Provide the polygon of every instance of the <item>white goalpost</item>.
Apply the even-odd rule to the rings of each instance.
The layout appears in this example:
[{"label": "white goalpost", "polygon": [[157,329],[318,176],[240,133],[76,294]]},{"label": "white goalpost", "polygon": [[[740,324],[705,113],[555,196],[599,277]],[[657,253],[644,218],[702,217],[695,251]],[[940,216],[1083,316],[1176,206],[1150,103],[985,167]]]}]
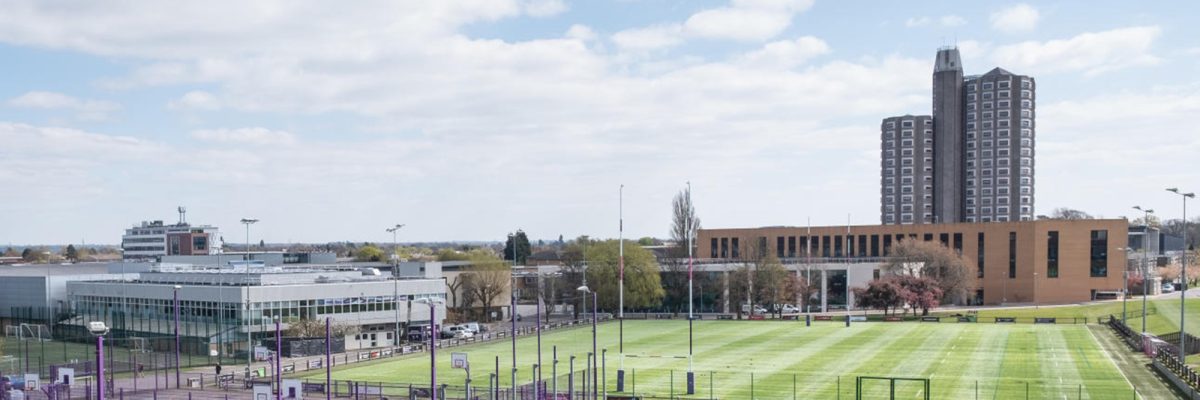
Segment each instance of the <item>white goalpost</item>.
[{"label": "white goalpost", "polygon": [[24,340],[28,339],[31,340],[46,341],[51,340],[50,330],[44,324],[32,324],[22,323],[17,327],[16,337],[20,340]]}]

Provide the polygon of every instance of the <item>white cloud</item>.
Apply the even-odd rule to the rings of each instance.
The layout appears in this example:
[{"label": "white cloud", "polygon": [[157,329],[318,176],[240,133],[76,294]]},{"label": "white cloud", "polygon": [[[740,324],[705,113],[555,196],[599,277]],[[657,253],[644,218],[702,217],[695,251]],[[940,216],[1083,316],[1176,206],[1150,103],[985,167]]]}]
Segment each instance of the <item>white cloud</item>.
[{"label": "white cloud", "polygon": [[962,26],[967,24],[967,20],[965,18],[955,15],[947,15],[939,18],[940,24],[945,27],[953,27]]},{"label": "white cloud", "polygon": [[[1135,92],[1117,92],[1038,105],[1038,204],[1074,207],[1087,210],[1114,210],[1115,216],[1128,211],[1119,205],[1139,204],[1156,208],[1154,199],[1145,199],[1143,193],[1160,193],[1169,183],[1195,181],[1195,171],[1200,170],[1200,160],[1193,155],[1200,153],[1200,129],[1194,122],[1194,116],[1200,112],[1200,82],[1180,82],[1177,86],[1152,88]],[[1111,190],[1114,183],[1126,188],[1118,193]],[[1088,173],[1081,173],[1078,166],[1087,166]],[[1170,166],[1163,169],[1165,159]]]},{"label": "white cloud", "polygon": [[646,27],[623,30],[612,35],[612,40],[620,49],[635,51],[644,51],[661,49],[675,46],[683,42],[681,25],[673,24]]},{"label": "white cloud", "polygon": [[60,93],[44,91],[30,91],[7,101],[8,105],[15,107],[47,109],[63,109],[75,111],[80,119],[89,120],[102,120],[107,119],[109,113],[121,109],[119,104],[107,101],[87,100],[80,99]]},{"label": "white cloud", "polygon": [[566,11],[568,8],[566,4],[561,0],[522,0],[522,8],[525,12],[527,14],[534,17],[546,17],[556,15]]},{"label": "white cloud", "polygon": [[945,15],[935,19],[927,16],[913,17],[908,18],[905,22],[905,26],[909,28],[928,26],[935,22],[942,27],[954,27],[966,25],[967,21],[962,17],[955,15]]},{"label": "white cloud", "polygon": [[289,145],[295,143],[296,139],[294,135],[288,132],[282,131],[276,131],[259,127],[254,127],[250,128],[195,130],[190,135],[199,140],[210,142],[228,144],[279,145]]},{"label": "white cloud", "polygon": [[905,21],[905,27],[919,27],[927,25],[931,22],[931,18],[924,16],[920,17],[911,17]]},{"label": "white cloud", "polygon": [[993,29],[1008,33],[1016,33],[1030,31],[1035,29],[1040,17],[1038,10],[1027,4],[1021,3],[996,12],[992,14],[990,19]]},{"label": "white cloud", "polygon": [[742,62],[751,66],[781,68],[791,68],[803,64],[813,58],[830,52],[829,46],[823,40],[810,36],[806,36],[793,40],[772,42],[765,45],[760,49],[747,53],[740,58]]},{"label": "white cloud", "polygon": [[204,91],[189,91],[178,99],[172,100],[168,103],[168,108],[180,110],[216,110],[221,108],[220,101],[211,93]]},{"label": "white cloud", "polygon": [[597,36],[595,32],[588,26],[579,24],[574,24],[569,28],[565,34],[565,37],[586,42],[590,42],[596,40]]},{"label": "white cloud", "polygon": [[807,10],[812,4],[812,0],[733,0],[729,6],[706,9],[692,14],[682,23],[663,23],[646,27],[623,30],[613,35],[612,39],[620,48],[641,51],[664,48],[678,45],[688,38],[726,39],[740,41],[760,41],[769,39],[779,35],[790,25],[794,14]]},{"label": "white cloud", "polygon": [[1046,73],[1082,71],[1088,76],[1094,76],[1108,71],[1137,66],[1155,65],[1160,62],[1159,58],[1150,53],[1152,45],[1162,31],[1157,25],[1116,29],[1107,31],[1083,33],[1068,39],[1051,40],[1043,42],[1031,41],[998,47],[993,53],[995,62],[1008,68],[1030,70],[1036,73]]},{"label": "white cloud", "polygon": [[792,15],[771,9],[725,7],[715,9],[705,10],[692,15],[686,20],[684,27],[689,35],[699,37],[728,39],[748,41],[764,40],[776,36],[789,26]]},{"label": "white cloud", "polygon": [[[46,208],[65,216],[112,205],[126,205],[121,218],[136,222],[157,206],[170,211],[179,197],[224,214],[254,215],[273,222],[261,228],[267,241],[291,238],[299,240],[370,239],[359,231],[384,215],[327,217],[312,211],[356,207],[396,211],[387,218],[408,218],[425,227],[420,239],[473,239],[512,229],[512,221],[483,216],[512,215],[530,232],[602,235],[607,224],[594,210],[606,207],[610,183],[627,183],[626,195],[638,196],[643,217],[626,228],[653,235],[669,224],[653,204],[669,204],[671,193],[657,193],[691,179],[698,187],[711,187],[705,202],[735,204],[738,192],[770,188],[763,198],[805,198],[794,206],[816,209],[877,209],[878,185],[869,185],[878,169],[827,167],[877,149],[878,117],[928,108],[928,59],[898,57],[822,60],[830,45],[812,37],[767,40],[756,49],[721,58],[665,57],[644,62],[585,43],[590,29],[579,28],[559,37],[517,41],[472,38],[451,29],[437,34],[405,23],[415,16],[390,20],[333,13],[295,36],[290,29],[223,32],[158,26],[155,21],[192,18],[187,7],[140,12],[137,5],[118,4],[73,19],[54,12],[26,14],[25,26],[46,27],[58,38],[86,37],[86,43],[63,42],[58,45],[112,58],[131,66],[130,75],[109,81],[133,92],[154,85],[153,93],[175,89],[174,108],[215,109],[202,115],[211,129],[180,133],[157,127],[172,146],[135,169],[108,160],[95,161],[95,174],[118,177],[100,184],[121,196],[91,198],[95,206]],[[782,168],[827,173],[828,180],[846,182],[848,202],[806,198],[794,189],[764,182]],[[316,12],[284,8],[232,7],[231,20],[275,23],[273,11],[293,15]],[[0,204],[0,227],[23,225],[10,210],[39,208],[34,200]],[[720,208],[712,208],[713,224],[754,224]],[[296,125],[256,123],[265,128],[240,128],[227,122],[249,119],[294,120]],[[98,29],[90,19],[130,23],[119,35]],[[666,46],[686,36],[681,24],[664,24]],[[565,189],[513,193],[511,186]],[[204,14],[194,17],[221,26],[224,18]],[[236,219],[207,218],[197,220],[236,226]],[[534,214],[519,205],[534,203],[547,205]],[[177,188],[168,195],[150,190],[166,185]],[[794,11],[805,4],[789,3],[777,6]],[[401,214],[412,209],[432,210],[421,215]],[[423,18],[463,19],[426,13]],[[283,152],[269,146],[291,143]],[[501,151],[520,143],[520,152]]]}]

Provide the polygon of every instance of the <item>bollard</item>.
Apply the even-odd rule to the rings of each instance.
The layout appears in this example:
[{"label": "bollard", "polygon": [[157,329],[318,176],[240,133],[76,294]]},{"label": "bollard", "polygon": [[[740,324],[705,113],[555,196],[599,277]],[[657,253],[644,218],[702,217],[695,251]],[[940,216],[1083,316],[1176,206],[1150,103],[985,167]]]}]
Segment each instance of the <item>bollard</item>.
[{"label": "bollard", "polygon": [[804,326],[812,326],[812,314],[804,314]]},{"label": "bollard", "polygon": [[120,388],[119,393],[119,398],[120,400],[124,400],[124,398],[123,394],[124,388]]},{"label": "bollard", "polygon": [[189,391],[188,394],[188,400],[192,400],[192,392]]}]

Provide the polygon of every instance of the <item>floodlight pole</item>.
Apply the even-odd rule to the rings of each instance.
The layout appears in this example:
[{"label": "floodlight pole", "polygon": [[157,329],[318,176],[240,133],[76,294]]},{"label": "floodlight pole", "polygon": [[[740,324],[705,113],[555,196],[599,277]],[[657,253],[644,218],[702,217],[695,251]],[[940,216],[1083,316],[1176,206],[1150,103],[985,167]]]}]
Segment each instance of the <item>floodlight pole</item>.
[{"label": "floodlight pole", "polygon": [[325,361],[326,379],[326,384],[325,389],[327,400],[332,400],[331,383],[332,351],[331,353],[331,321],[330,317],[326,317],[325,326],[325,343],[326,357]]},{"label": "floodlight pole", "polygon": [[1148,286],[1147,280],[1148,274],[1148,248],[1149,226],[1149,215],[1155,212],[1153,209],[1145,209],[1139,206],[1132,207],[1144,213],[1144,217],[1143,221],[1145,226],[1142,243],[1143,256],[1139,263],[1142,281],[1143,295],[1142,304],[1143,308],[1141,333],[1146,333],[1147,308]]},{"label": "floodlight pole", "polygon": [[393,341],[394,345],[399,345],[401,336],[399,312],[398,277],[398,264],[399,260],[397,242],[397,232],[406,225],[404,224],[396,224],[394,227],[385,229],[393,235],[393,245],[391,258],[392,260],[392,273],[393,287],[394,291],[393,296],[395,325],[394,329],[395,331]]},{"label": "floodlight pole", "polygon": [[174,332],[175,346],[174,346],[176,385],[177,390],[180,386],[179,382],[180,378],[180,344],[179,321],[180,316],[179,293],[180,285],[175,285],[173,288],[174,316]]},{"label": "floodlight pole", "polygon": [[105,400],[105,392],[104,388],[105,384],[104,367],[104,337],[101,335],[97,335],[97,381],[97,400]]},{"label": "floodlight pole", "polygon": [[1183,249],[1181,261],[1181,271],[1180,278],[1181,282],[1180,299],[1180,328],[1179,361],[1186,365],[1186,348],[1185,311],[1186,292],[1188,284],[1187,273],[1187,259],[1189,248],[1187,238],[1187,214],[1186,207],[1188,198],[1194,198],[1196,194],[1189,192],[1184,194],[1176,188],[1168,188],[1166,190],[1181,196],[1183,205]]},{"label": "floodlight pole", "polygon": [[[246,276],[246,305],[244,317],[246,321],[247,345],[247,357],[246,372],[248,378],[253,358],[254,346],[252,343],[252,337],[251,310],[252,304],[250,300],[250,295],[252,288],[249,276],[250,270],[249,262],[244,265]],[[245,261],[250,261],[250,226],[260,221],[254,218],[243,218],[239,221],[246,226],[246,238]],[[260,317],[260,326],[261,324],[261,315]]]},{"label": "floodlight pole", "polygon": [[282,362],[281,345],[282,340],[281,333],[281,319],[279,315],[275,315],[273,318],[275,322],[275,340],[276,344],[275,361],[275,379],[277,391],[276,392],[276,400],[282,400],[283,389],[282,384],[282,370],[281,366]]}]

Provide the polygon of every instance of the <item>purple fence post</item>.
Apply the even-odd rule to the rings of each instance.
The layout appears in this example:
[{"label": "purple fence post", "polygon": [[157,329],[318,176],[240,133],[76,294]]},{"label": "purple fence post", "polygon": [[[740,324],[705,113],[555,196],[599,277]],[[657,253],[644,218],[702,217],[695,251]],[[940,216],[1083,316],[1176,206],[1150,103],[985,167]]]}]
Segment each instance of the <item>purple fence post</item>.
[{"label": "purple fence post", "polygon": [[124,400],[123,391],[124,391],[123,388],[120,388],[119,393],[119,398],[120,400]]},{"label": "purple fence post", "polygon": [[326,371],[326,386],[325,391],[327,395],[327,400],[332,400],[331,385],[331,370],[332,366],[331,345],[331,332],[330,317],[326,317],[326,333],[326,363],[325,367]]},{"label": "purple fence post", "polygon": [[97,362],[98,366],[97,373],[97,400],[104,400],[104,385],[105,381],[104,374],[104,340],[103,336],[97,336]]}]

